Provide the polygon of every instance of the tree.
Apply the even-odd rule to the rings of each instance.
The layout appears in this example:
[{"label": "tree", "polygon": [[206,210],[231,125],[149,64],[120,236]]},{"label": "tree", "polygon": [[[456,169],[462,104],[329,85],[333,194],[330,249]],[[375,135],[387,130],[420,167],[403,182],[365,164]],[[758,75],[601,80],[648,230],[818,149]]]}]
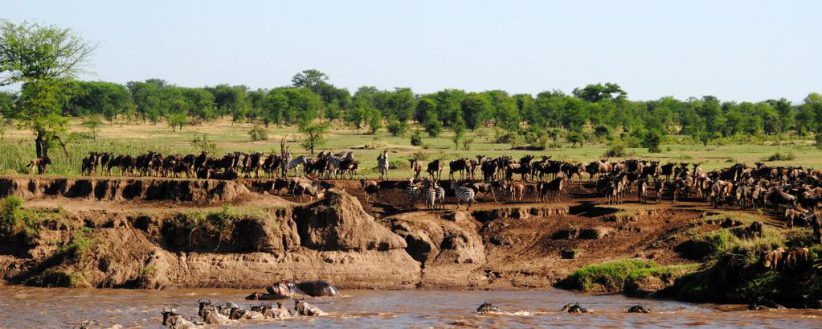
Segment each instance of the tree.
[{"label": "tree", "polygon": [[178,112],[176,113],[170,113],[166,115],[166,119],[168,124],[172,129],[174,131],[178,130],[176,129],[182,130],[183,126],[188,122],[186,113]]},{"label": "tree", "polygon": [[318,92],[321,86],[328,80],[328,76],[324,73],[318,70],[314,69],[309,69],[303,71],[296,74],[292,77],[292,82],[295,87],[303,87],[308,88],[315,92]]},{"label": "tree", "polygon": [[455,145],[455,149],[459,149],[460,143],[465,139],[466,129],[466,125],[461,117],[457,117],[455,121],[452,125],[452,129],[454,130],[454,134],[453,141]]},{"label": "tree", "polygon": [[96,134],[102,124],[102,122],[101,118],[97,115],[93,115],[88,117],[81,123],[85,128],[89,129],[92,134],[93,139],[96,141]]},{"label": "tree", "polygon": [[377,133],[380,128],[382,128],[382,122],[383,118],[381,113],[377,109],[372,109],[367,111],[368,123],[370,130],[370,132],[372,135]]},{"label": "tree", "polygon": [[642,146],[648,148],[648,152],[653,153],[657,153],[661,152],[660,145],[662,141],[663,137],[663,133],[659,130],[655,129],[647,130],[643,135]]},{"label": "tree", "polygon": [[389,132],[390,132],[392,136],[403,136],[407,130],[407,123],[403,121],[401,121],[394,119],[390,119],[387,128]]},{"label": "tree", "polygon": [[94,47],[70,30],[56,27],[25,23],[18,25],[4,20],[0,26],[0,86],[18,83],[22,84],[21,100],[17,109],[11,112],[11,118],[17,120],[21,127],[32,130],[35,136],[36,156],[47,157],[49,148],[55,142],[62,144],[64,153],[68,153],[60,137],[66,130],[68,121],[62,114],[62,108],[71,94],[70,82],[76,75],[92,54]]},{"label": "tree", "polygon": [[461,103],[461,113],[467,128],[473,130],[480,126],[485,120],[491,116],[492,105],[488,98],[481,94],[471,93],[464,98]]},{"label": "tree", "polygon": [[308,123],[304,122],[299,125],[299,131],[305,134],[305,138],[302,143],[303,147],[308,150],[313,156],[315,148],[323,144],[324,142],[324,136],[327,131],[331,126],[327,123]]}]

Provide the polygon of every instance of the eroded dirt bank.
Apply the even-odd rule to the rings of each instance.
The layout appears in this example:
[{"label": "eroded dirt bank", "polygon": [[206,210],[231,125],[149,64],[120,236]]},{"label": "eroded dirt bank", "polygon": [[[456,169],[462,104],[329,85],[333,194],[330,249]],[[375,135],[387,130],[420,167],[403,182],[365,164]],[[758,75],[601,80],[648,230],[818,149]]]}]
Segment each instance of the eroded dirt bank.
[{"label": "eroded dirt bank", "polygon": [[[24,198],[28,209],[37,209],[38,219],[30,227],[0,241],[0,270],[6,283],[45,286],[76,286],[142,288],[195,287],[261,287],[280,279],[328,279],[342,288],[402,289],[419,287],[478,288],[549,287],[584,265],[625,258],[649,259],[661,264],[693,263],[673,250],[688,237],[682,233],[702,224],[697,219],[705,216],[704,206],[690,203],[606,206],[572,194],[585,195],[585,189],[578,185],[558,203],[481,203],[470,210],[448,208],[434,211],[407,209],[401,188],[383,190],[375,203],[367,204],[355,181],[338,181],[322,200],[304,204],[278,197],[261,182],[128,179],[0,178],[0,197],[14,195]],[[654,289],[669,286],[674,282],[652,282]]]}]

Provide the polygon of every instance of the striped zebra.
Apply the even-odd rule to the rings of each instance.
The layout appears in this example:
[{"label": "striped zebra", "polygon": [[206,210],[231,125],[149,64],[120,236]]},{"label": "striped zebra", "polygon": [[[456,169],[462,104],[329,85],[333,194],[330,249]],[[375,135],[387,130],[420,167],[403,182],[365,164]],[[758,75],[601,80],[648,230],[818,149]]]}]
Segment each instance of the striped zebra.
[{"label": "striped zebra", "polygon": [[434,185],[435,193],[436,191],[435,198],[435,203],[438,204],[441,209],[444,209],[445,205],[444,203],[445,197],[445,190],[444,188],[440,186],[435,182]]},{"label": "striped zebra", "polygon": [[460,186],[454,181],[451,181],[451,187],[454,192],[455,196],[457,200],[457,208],[458,210],[461,202],[468,202],[466,210],[470,209],[470,207],[475,201],[475,194],[474,190],[468,187]]},{"label": "striped zebra", "polygon": [[297,169],[298,166],[302,165],[305,172],[305,166],[307,163],[308,158],[305,155],[301,155],[296,158],[287,162],[286,170],[286,174],[289,170],[294,169],[295,175],[296,176],[298,176]]},{"label": "striped zebra", "polygon": [[377,160],[377,164],[379,172],[379,178],[380,180],[384,180],[387,176],[388,171],[389,167],[389,161],[388,157],[387,150],[385,150],[378,156]]},{"label": "striped zebra", "polygon": [[406,194],[409,206],[413,208],[416,200],[420,193],[420,189],[415,185],[413,178],[409,180],[409,184],[406,190]]},{"label": "striped zebra", "polygon": [[423,188],[421,197],[424,199],[426,207],[429,209],[435,209],[436,207],[437,195],[437,190],[433,186],[431,187]]}]

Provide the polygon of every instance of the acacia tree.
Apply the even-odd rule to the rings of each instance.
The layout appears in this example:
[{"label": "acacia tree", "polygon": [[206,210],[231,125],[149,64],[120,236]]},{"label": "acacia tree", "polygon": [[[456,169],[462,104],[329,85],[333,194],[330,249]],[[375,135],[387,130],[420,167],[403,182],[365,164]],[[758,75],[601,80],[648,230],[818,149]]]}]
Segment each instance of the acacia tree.
[{"label": "acacia tree", "polygon": [[316,147],[322,145],[324,142],[324,136],[330,127],[329,123],[317,123],[302,121],[299,125],[299,130],[305,134],[305,138],[302,143],[303,147],[307,150],[313,155]]},{"label": "acacia tree", "polygon": [[62,107],[67,101],[71,91],[70,82],[77,74],[93,52],[94,47],[70,30],[56,27],[25,23],[19,24],[3,21],[0,25],[0,86],[21,83],[22,87],[19,105],[9,113],[11,118],[17,121],[21,127],[32,130],[35,136],[36,153],[38,157],[48,157],[49,146],[56,142],[60,143],[65,153],[65,147],[60,137],[66,131],[68,120],[62,114]]}]

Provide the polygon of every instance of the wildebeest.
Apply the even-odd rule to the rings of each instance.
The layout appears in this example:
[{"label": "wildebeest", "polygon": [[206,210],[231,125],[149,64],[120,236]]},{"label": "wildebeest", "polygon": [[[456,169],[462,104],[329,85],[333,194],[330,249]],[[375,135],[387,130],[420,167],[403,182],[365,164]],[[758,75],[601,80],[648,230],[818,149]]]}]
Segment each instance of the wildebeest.
[{"label": "wildebeest", "polygon": [[37,174],[41,175],[45,173],[49,164],[53,163],[49,157],[38,157],[32,160],[31,160],[27,167],[29,170],[29,175],[33,174],[35,169],[37,170]]},{"label": "wildebeest", "polygon": [[366,202],[369,202],[375,197],[379,194],[380,189],[379,185],[376,181],[366,180],[363,176],[360,180],[361,187],[364,193],[366,198]]},{"label": "wildebeest", "polygon": [[569,313],[591,313],[593,312],[587,309],[588,308],[583,307],[578,303],[580,302],[576,302],[574,303],[569,303],[563,306],[563,308],[559,311],[562,312],[566,311]]},{"label": "wildebeest", "polygon": [[170,309],[164,308],[161,313],[162,315],[162,325],[172,329],[189,329],[202,328],[202,325],[197,324],[192,321],[185,318],[174,309]]},{"label": "wildebeest", "polygon": [[476,311],[480,314],[499,314],[503,312],[496,306],[491,303],[487,302],[485,302],[479,306]]},{"label": "wildebeest", "polygon": [[464,174],[467,169],[468,165],[468,159],[464,158],[461,158],[456,160],[449,162],[449,179],[454,179],[454,173],[458,171],[460,179],[464,179]]},{"label": "wildebeest", "polygon": [[430,162],[427,166],[427,172],[431,177],[437,179],[438,181],[441,177],[441,173],[443,169],[443,167],[442,160],[438,159]]},{"label": "wildebeest", "polygon": [[305,302],[301,299],[295,299],[295,306],[294,308],[297,314],[304,316],[324,316],[328,314],[315,306]]},{"label": "wildebeest", "polygon": [[543,202],[548,201],[549,196],[554,195],[554,201],[558,201],[563,188],[563,181],[567,178],[564,176],[560,176],[547,183],[541,183],[538,185],[539,201]]},{"label": "wildebeest", "polygon": [[652,309],[640,304],[632,306],[626,311],[629,313],[651,313]]},{"label": "wildebeest", "polygon": [[414,173],[413,178],[417,180],[420,178],[420,174],[422,170],[422,164],[420,160],[415,158],[411,158],[413,159],[408,159],[409,163],[409,166],[413,173]]}]

